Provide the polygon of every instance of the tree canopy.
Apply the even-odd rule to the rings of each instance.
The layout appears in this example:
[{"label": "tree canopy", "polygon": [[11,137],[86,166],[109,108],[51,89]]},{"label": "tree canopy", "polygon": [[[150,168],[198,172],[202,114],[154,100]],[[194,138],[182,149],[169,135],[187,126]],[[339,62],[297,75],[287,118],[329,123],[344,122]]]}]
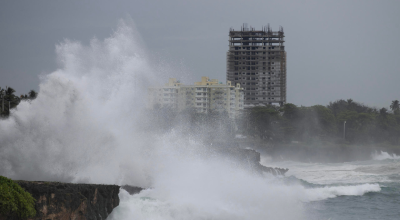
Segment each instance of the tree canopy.
[{"label": "tree canopy", "polygon": [[21,101],[29,101],[35,99],[37,96],[37,92],[33,90],[32,90],[27,94],[29,95],[21,95],[19,98],[15,93],[16,91],[11,87],[1,88],[0,86],[0,117],[6,117],[10,115],[12,109],[17,107]]},{"label": "tree canopy", "polygon": [[244,134],[251,134],[262,139],[289,141],[293,140],[300,141],[308,141],[317,139],[328,140],[339,140],[343,138],[344,126],[346,120],[346,141],[353,143],[375,143],[390,142],[394,144],[400,144],[400,115],[398,112],[398,100],[393,101],[390,108],[393,112],[389,112],[387,108],[376,109],[354,101],[351,99],[346,100],[338,100],[334,102],[330,102],[327,106],[317,105],[308,107],[298,106],[288,103],[281,107],[271,106],[260,106],[246,109],[242,115],[240,131]]}]

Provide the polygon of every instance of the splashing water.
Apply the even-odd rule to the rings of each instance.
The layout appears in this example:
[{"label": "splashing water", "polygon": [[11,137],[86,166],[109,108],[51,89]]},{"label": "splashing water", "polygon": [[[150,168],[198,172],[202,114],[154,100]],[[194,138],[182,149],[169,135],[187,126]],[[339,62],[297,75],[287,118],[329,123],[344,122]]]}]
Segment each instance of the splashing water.
[{"label": "splashing water", "polygon": [[101,42],[96,39],[91,40],[90,46],[84,46],[77,42],[66,41],[56,46],[56,51],[60,69],[42,78],[40,86],[39,96],[31,103],[25,102],[21,103],[9,119],[0,123],[0,144],[1,148],[0,173],[15,179],[40,180],[81,181],[112,183],[124,176],[122,169],[128,165],[137,185],[144,185],[145,181],[142,158],[133,153],[137,145],[132,143],[144,141],[132,136],[139,107],[143,105],[142,94],[137,91],[144,91],[146,82],[153,80],[154,75],[147,60],[144,51],[139,44],[133,28],[127,25],[125,21],[120,21],[117,31],[110,37]]},{"label": "splashing water", "polygon": [[145,92],[150,82],[154,82],[163,77],[149,60],[131,23],[121,20],[116,31],[108,38],[102,41],[93,38],[88,46],[68,40],[58,45],[56,51],[60,68],[41,79],[39,95],[33,102],[22,102],[7,120],[0,121],[0,174],[15,179],[53,181],[121,184],[127,184],[151,188],[131,197],[121,189],[121,205],[111,214],[110,219],[307,219],[302,203],[345,195],[361,195],[367,192],[380,190],[379,185],[366,185],[335,188],[307,189],[299,184],[288,184],[280,179],[267,175],[262,176],[236,166],[220,157],[210,155],[210,147],[204,146],[197,138],[183,137],[178,130],[161,135],[141,131],[143,121],[138,119],[143,111]]},{"label": "splashing water", "polygon": [[375,152],[370,156],[374,159],[372,160],[378,160],[395,159],[400,159],[400,156],[396,155],[397,154],[392,154],[392,155],[384,151],[380,151],[380,152],[381,153]]}]

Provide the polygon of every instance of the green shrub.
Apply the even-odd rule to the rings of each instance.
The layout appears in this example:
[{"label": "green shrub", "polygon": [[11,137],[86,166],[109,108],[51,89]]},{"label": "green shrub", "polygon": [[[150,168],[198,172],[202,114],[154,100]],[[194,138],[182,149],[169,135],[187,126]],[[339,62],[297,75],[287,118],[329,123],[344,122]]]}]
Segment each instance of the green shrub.
[{"label": "green shrub", "polygon": [[2,176],[0,176],[0,215],[9,216],[14,216],[19,218],[23,218],[25,219],[29,217],[33,217],[36,215],[35,206],[35,199],[31,195],[31,194],[27,192],[16,183],[12,180]]}]

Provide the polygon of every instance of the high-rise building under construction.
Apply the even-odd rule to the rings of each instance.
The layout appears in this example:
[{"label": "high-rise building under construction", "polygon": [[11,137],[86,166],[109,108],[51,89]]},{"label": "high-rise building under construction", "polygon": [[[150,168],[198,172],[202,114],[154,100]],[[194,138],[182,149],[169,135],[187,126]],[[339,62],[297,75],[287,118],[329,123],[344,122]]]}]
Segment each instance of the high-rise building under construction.
[{"label": "high-rise building under construction", "polygon": [[227,80],[231,81],[234,86],[239,82],[244,91],[244,101],[245,107],[269,104],[278,104],[282,105],[286,103],[286,54],[284,44],[284,32],[281,26],[278,31],[272,31],[269,25],[262,27],[262,30],[256,30],[252,27],[244,23],[239,32],[231,28],[229,32],[229,49],[227,53]]}]

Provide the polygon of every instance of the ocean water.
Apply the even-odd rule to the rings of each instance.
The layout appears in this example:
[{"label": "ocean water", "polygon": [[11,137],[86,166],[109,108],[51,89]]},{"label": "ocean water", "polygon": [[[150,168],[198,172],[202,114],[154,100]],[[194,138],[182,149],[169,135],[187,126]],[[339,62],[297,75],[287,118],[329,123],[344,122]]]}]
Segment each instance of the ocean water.
[{"label": "ocean water", "polygon": [[[267,174],[261,177],[252,174],[247,171],[238,172],[219,165],[213,169],[203,163],[199,166],[207,170],[197,181],[191,179],[196,175],[182,178],[176,175],[170,183],[179,185],[176,187],[170,186],[145,190],[135,195],[130,195],[123,189],[120,194],[122,204],[115,209],[109,219],[300,219],[336,219],[340,220],[355,219],[400,219],[400,157],[381,152],[371,156],[372,160],[330,164],[316,163],[303,163],[290,161],[272,162],[265,158],[261,160],[267,166],[290,168],[285,177],[275,177]],[[224,170],[216,176],[215,170]],[[192,169],[193,173],[199,169]],[[161,195],[167,192],[168,195]]]},{"label": "ocean water", "polygon": [[329,164],[319,163],[302,163],[289,161],[285,161],[277,163],[271,163],[264,157],[263,164],[269,165],[285,167],[289,168],[286,179],[290,181],[298,182],[316,193],[316,197],[325,198],[319,200],[308,202],[305,206],[306,211],[312,219],[336,219],[340,220],[355,219],[400,219],[400,157],[396,155],[391,155],[386,152],[378,152],[371,156],[371,160]]},{"label": "ocean water", "polygon": [[[338,219],[342,220],[351,219],[400,219],[400,158],[395,155],[390,155],[385,152],[374,154],[371,160],[345,163],[326,164],[316,163],[303,163],[288,161],[273,163],[264,158],[262,161],[263,165],[286,167],[290,169],[285,177],[275,177],[268,175],[256,177],[244,172],[241,177],[248,179],[237,178],[238,172],[224,173],[225,177],[213,176],[212,181],[217,184],[203,185],[205,181],[190,181],[186,179],[185,184],[181,184],[177,187],[164,187],[160,190],[156,188],[145,190],[135,195],[130,195],[123,189],[120,194],[121,204],[113,212],[109,219],[331,219]],[[178,195],[160,196],[165,190]],[[202,178],[209,179],[208,175],[213,175],[213,171],[207,170],[211,173],[203,173]],[[207,165],[202,164],[207,169]]]}]

